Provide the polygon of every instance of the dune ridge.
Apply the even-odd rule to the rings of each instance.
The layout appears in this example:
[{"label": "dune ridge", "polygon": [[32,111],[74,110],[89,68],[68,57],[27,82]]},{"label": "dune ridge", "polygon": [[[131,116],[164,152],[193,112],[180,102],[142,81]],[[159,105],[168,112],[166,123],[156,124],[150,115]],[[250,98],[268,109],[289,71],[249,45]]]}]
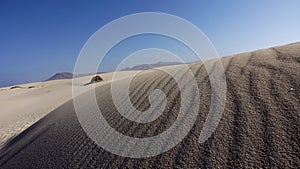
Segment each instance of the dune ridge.
[{"label": "dune ridge", "polygon": [[[0,114],[0,148],[4,146],[7,141],[12,139],[26,129],[46,115],[72,98],[72,83],[72,79],[63,79],[61,80],[50,81],[42,82],[38,82],[9,87],[1,88],[0,91],[0,105],[1,109]],[[93,75],[86,75],[88,76],[80,77],[76,78],[76,83],[73,87],[78,88],[83,91],[82,93],[87,91],[93,88],[93,85],[85,86],[92,79]],[[109,83],[112,79],[113,73],[105,73],[99,75],[104,78],[103,82],[95,84],[96,86],[100,86],[104,84]],[[118,72],[125,77],[136,71],[129,71],[125,73],[123,72]]]},{"label": "dune ridge", "polygon": [[[31,168],[145,168],[297,168],[300,164],[299,154],[300,150],[300,123],[299,119],[300,107],[300,42],[288,45],[255,51],[222,58],[226,73],[228,90],[225,111],[217,129],[205,143],[199,144],[198,139],[210,105],[210,85],[208,75],[202,63],[194,63],[189,65],[194,74],[197,81],[201,97],[199,115],[193,128],[184,140],[169,151],[154,157],[138,159],[121,157],[106,151],[94,143],[83,131],[76,117],[73,105],[71,100],[53,111],[0,150],[0,168],[17,168],[22,165]],[[96,95],[99,106],[110,125],[123,134],[134,137],[146,137],[156,135],[167,129],[176,118],[180,102],[179,91],[175,81],[165,73],[158,70],[148,70],[135,77],[130,86],[130,99],[137,109],[144,111],[149,107],[147,92],[157,88],[165,92],[168,98],[168,102],[165,111],[157,120],[145,124],[135,123],[124,118],[116,112],[110,93],[110,82],[96,88]],[[295,90],[290,91],[291,87]]]}]

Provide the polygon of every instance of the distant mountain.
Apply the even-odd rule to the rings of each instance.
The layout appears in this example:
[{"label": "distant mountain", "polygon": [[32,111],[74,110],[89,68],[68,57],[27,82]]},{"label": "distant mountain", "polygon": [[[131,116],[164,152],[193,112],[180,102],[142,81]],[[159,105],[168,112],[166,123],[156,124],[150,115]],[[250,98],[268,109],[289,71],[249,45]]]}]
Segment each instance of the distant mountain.
[{"label": "distant mountain", "polygon": [[171,65],[175,65],[182,64],[181,62],[157,62],[159,63],[151,64],[142,64],[134,66],[130,68],[126,67],[128,68],[121,69],[122,71],[131,70],[145,70],[157,67],[167,66]]},{"label": "distant mountain", "polygon": [[60,72],[62,73],[57,73],[45,81],[55,80],[62,79],[72,79],[73,77],[73,73],[67,72]]},{"label": "distant mountain", "polygon": [[[156,62],[158,63],[150,64],[142,64],[134,66],[130,68],[129,67],[122,69],[121,70],[121,71],[132,70],[145,70],[157,67],[173,65],[183,64],[179,62]],[[61,73],[57,73],[45,81],[57,80],[62,79],[72,79],[74,76],[74,78],[79,77],[91,75],[98,74],[107,73],[105,72],[90,73],[86,74],[74,74],[70,72],[59,72]]]},{"label": "distant mountain", "polygon": [[75,74],[68,72],[60,72],[62,73],[57,73],[45,81],[57,80],[62,79],[72,79],[74,76],[74,78],[79,77],[91,75],[98,74],[107,73],[105,72],[90,73],[86,74],[77,74],[73,75]]}]

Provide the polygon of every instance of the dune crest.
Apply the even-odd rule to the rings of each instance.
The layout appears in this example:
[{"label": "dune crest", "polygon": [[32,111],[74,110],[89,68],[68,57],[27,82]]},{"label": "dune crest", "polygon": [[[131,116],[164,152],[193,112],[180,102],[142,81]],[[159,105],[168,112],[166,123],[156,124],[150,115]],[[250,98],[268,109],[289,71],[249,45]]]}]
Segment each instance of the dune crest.
[{"label": "dune crest", "polygon": [[[299,118],[300,104],[300,42],[289,45],[240,54],[222,58],[222,62],[226,70],[227,86],[227,98],[225,110],[217,129],[209,139],[202,144],[198,144],[198,138],[205,120],[211,100],[210,83],[204,65],[200,63],[194,63],[189,65],[195,75],[201,96],[199,113],[195,124],[190,132],[183,141],[169,151],[153,157],[140,159],[120,157],[109,152],[96,145],[83,131],[77,119],[72,100],[67,102],[50,113],[29,129],[24,131],[19,137],[0,150],[0,168],[15,168],[19,166],[36,167],[44,168],[49,166],[57,168],[140,168],[234,168],[292,168],[300,166],[299,146],[300,140],[300,122]],[[165,131],[176,119],[180,102],[179,91],[175,80],[164,72],[156,70],[150,70],[145,73],[139,73],[132,82],[130,88],[130,96],[132,103],[138,110],[143,111],[149,109],[148,92],[154,89],[161,89],[168,97],[166,108],[160,117],[153,122],[142,124],[133,122],[126,119],[118,113],[114,107],[110,91],[110,83],[98,83],[102,86],[96,88],[96,95],[98,104],[109,124],[118,131],[128,136],[140,138],[154,136]],[[52,85],[60,85],[61,89],[70,81],[64,81]],[[109,145],[110,133],[107,133],[107,138],[103,138]],[[124,144],[124,152],[129,147]],[[23,93],[18,93],[19,98]],[[49,86],[43,88],[49,90]],[[165,144],[161,142],[155,144]]]}]

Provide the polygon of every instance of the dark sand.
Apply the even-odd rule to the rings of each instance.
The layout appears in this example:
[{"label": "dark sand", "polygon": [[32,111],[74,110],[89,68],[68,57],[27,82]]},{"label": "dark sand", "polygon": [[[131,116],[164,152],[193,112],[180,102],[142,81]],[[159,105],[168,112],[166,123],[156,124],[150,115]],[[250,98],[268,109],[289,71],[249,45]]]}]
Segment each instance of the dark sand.
[{"label": "dark sand", "polygon": [[[186,138],[179,144],[169,151],[154,157],[139,159],[120,157],[104,150],[87,137],[77,120],[72,101],[68,102],[45,117],[8,143],[0,152],[0,168],[88,168],[296,168],[300,166],[300,123],[299,119],[300,109],[300,43],[290,44],[290,45],[257,51],[223,58],[222,61],[226,70],[228,90],[225,111],[218,127],[209,140],[202,144],[197,142],[210,105],[210,86],[206,70],[200,62],[190,65],[196,77],[199,87],[201,97],[200,110],[196,123]],[[179,92],[175,82],[171,77],[159,71],[155,71],[135,78],[131,88],[131,98],[134,105],[140,110],[145,110],[150,106],[147,97],[144,93],[155,88],[162,89],[167,95],[170,100],[167,104],[168,108],[164,111],[163,115],[153,122],[146,124],[137,124],[122,118],[113,106],[110,94],[110,85],[100,86],[96,91],[99,106],[110,124],[118,131],[130,136],[139,137],[153,136],[166,130],[176,118],[178,108],[180,103]],[[290,91],[291,87],[295,90]]]}]

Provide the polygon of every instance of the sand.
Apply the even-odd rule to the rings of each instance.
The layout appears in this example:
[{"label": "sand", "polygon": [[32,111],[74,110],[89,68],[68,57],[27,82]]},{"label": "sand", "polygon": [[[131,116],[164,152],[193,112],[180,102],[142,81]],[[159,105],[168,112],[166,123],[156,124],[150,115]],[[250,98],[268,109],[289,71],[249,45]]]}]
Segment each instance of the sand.
[{"label": "sand", "polygon": [[[98,146],[85,134],[79,123],[74,110],[73,102],[70,100],[50,113],[9,142],[0,151],[0,168],[20,168],[20,166],[30,168],[296,168],[300,166],[300,130],[300,87],[300,43],[240,54],[223,58],[222,61],[226,70],[228,90],[225,111],[217,129],[209,139],[201,145],[197,142],[210,105],[210,86],[209,79],[202,63],[195,63],[190,65],[195,75],[201,95],[199,114],[192,129],[182,142],[167,152],[153,157],[139,159],[122,157],[111,153]],[[179,92],[175,81],[169,76],[159,71],[153,71],[137,76],[130,87],[130,95],[132,103],[140,110],[145,110],[149,107],[148,96],[144,94],[155,88],[162,89],[167,95],[170,100],[167,104],[167,108],[157,120],[145,124],[135,123],[124,118],[118,113],[112,102],[109,83],[96,88],[97,102],[109,124],[118,131],[126,135],[136,137],[147,137],[159,134],[166,130],[172,123],[176,119],[181,98],[177,97]],[[127,149],[126,144],[123,151]]]},{"label": "sand", "polygon": [[[0,114],[0,148],[9,140],[13,138],[17,135],[49,113],[72,98],[72,79],[66,79],[64,80],[57,80],[24,84],[2,88],[0,88],[0,105],[1,109]],[[86,76],[84,77],[76,78],[76,83],[74,87],[79,88],[82,93],[86,92],[94,87],[93,85],[89,85],[85,86],[92,78],[92,76]],[[94,85],[97,87],[108,83],[112,80],[113,73],[98,74],[105,79],[103,81]],[[121,76],[125,77],[137,71],[127,71],[125,72],[118,72]]]}]

